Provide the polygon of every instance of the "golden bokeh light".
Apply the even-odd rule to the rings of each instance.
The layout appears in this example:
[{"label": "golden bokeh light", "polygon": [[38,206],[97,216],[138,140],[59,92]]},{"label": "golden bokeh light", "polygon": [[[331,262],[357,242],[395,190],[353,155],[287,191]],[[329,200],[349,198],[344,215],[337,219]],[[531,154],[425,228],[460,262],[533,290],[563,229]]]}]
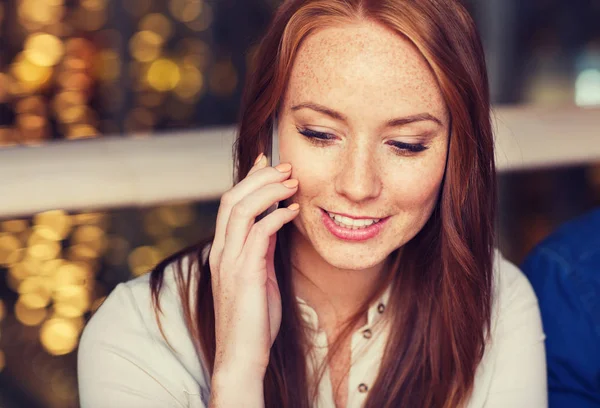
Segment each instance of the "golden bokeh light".
[{"label": "golden bokeh light", "polygon": [[204,87],[204,79],[203,75],[198,68],[191,64],[187,64],[183,63],[181,67],[182,76],[180,81],[174,91],[178,97],[184,100],[196,100],[200,97]]},{"label": "golden bokeh light", "polygon": [[50,225],[39,224],[33,226],[28,237],[27,242],[30,247],[37,244],[44,243],[50,241],[59,241],[62,239],[60,234],[54,229]]},{"label": "golden bokeh light", "polygon": [[92,86],[93,82],[92,78],[87,73],[83,72],[72,72],[66,71],[59,74],[58,78],[58,82],[63,89],[67,91],[77,91],[86,92]]},{"label": "golden bokeh light", "polygon": [[193,20],[197,18],[203,10],[204,3],[200,0],[169,0],[168,8],[173,17],[178,20],[182,22],[188,22]]},{"label": "golden bokeh light", "polygon": [[173,29],[171,21],[163,15],[158,13],[152,13],[147,15],[140,21],[139,26],[140,31],[148,31],[153,32],[157,34],[162,38],[164,42],[170,38],[173,32]]},{"label": "golden bokeh light", "polygon": [[62,355],[70,353],[76,348],[78,340],[79,332],[77,324],[70,320],[58,317],[54,317],[44,322],[40,331],[40,339],[43,346],[47,351],[49,353],[53,355]]},{"label": "golden bokeh light", "polygon": [[29,257],[43,261],[51,260],[58,257],[61,251],[61,246],[59,242],[53,241],[46,241],[48,242],[43,242],[32,245],[27,248],[27,254]]},{"label": "golden bokeh light", "polygon": [[179,66],[171,60],[162,58],[153,62],[147,72],[147,80],[150,86],[159,91],[171,91],[177,86],[181,78],[181,74]]},{"label": "golden bokeh light", "polygon": [[50,229],[53,233],[48,239],[52,239],[61,240],[66,238],[71,231],[72,225],[71,217],[63,210],[51,210],[36,214],[33,218],[33,223],[38,226],[45,226]]},{"label": "golden bokeh light", "polygon": [[63,69],[67,71],[81,71],[86,69],[90,67],[91,63],[84,59],[77,56],[67,56],[62,63]]},{"label": "golden bokeh light", "polygon": [[171,236],[173,232],[173,227],[166,223],[160,214],[160,208],[152,208],[145,213],[143,219],[143,223],[144,231],[150,236],[154,238],[163,238]]},{"label": "golden bokeh light", "polygon": [[0,373],[3,370],[6,364],[6,359],[4,351],[0,350]]},{"label": "golden bokeh light", "polygon": [[106,8],[108,0],[80,0],[80,3],[83,8],[94,11],[102,10]]},{"label": "golden bokeh light", "polygon": [[197,32],[201,32],[206,30],[210,27],[213,22],[214,17],[212,9],[210,5],[205,3],[200,14],[192,20],[186,21],[186,25],[192,30]]},{"label": "golden bokeh light", "polygon": [[102,254],[95,249],[84,244],[76,244],[68,248],[68,259],[72,261],[79,261],[87,263],[91,263]]},{"label": "golden bokeh light", "polygon": [[4,73],[0,72],[0,103],[4,103],[8,100],[10,96],[10,92],[9,92],[13,82],[12,78],[7,75]]},{"label": "golden bokeh light", "polygon": [[31,114],[40,116],[44,117],[48,115],[47,108],[47,104],[43,97],[35,95],[23,98],[15,104],[15,112],[18,114]]},{"label": "golden bokeh light", "polygon": [[87,105],[74,105],[76,106],[71,106],[58,113],[59,119],[62,123],[71,123],[79,121],[81,118],[85,117],[86,113],[88,109]]},{"label": "golden bokeh light", "polygon": [[18,292],[18,287],[22,281],[31,276],[36,276],[40,268],[40,262],[36,260],[29,259],[25,259],[10,266],[8,272],[8,276],[12,277],[17,285],[14,287],[10,287],[16,292]]},{"label": "golden bokeh light", "polygon": [[40,66],[35,64],[30,60],[25,57],[23,53],[20,53],[15,59],[11,67],[11,72],[16,79],[20,81],[20,85],[24,91],[29,92],[37,91],[47,85],[52,76],[52,68],[45,66]]},{"label": "golden bokeh light", "polygon": [[13,235],[8,233],[0,233],[0,265],[11,265],[21,260],[23,251],[19,251],[23,248],[20,240]]},{"label": "golden bokeh light", "polygon": [[132,251],[129,255],[128,260],[129,268],[134,276],[140,276],[148,272],[162,260],[162,257],[160,251],[153,247],[149,246],[141,246]]},{"label": "golden bokeh light", "polygon": [[129,43],[129,48],[132,56],[137,60],[143,62],[149,62],[157,59],[161,52],[164,41],[160,35],[154,32],[147,30],[137,32],[133,35]]},{"label": "golden bokeh light", "polygon": [[69,128],[66,133],[66,138],[71,140],[75,139],[79,139],[92,138],[99,136],[100,133],[98,129],[93,126],[86,124],[77,124],[79,125],[74,125]]},{"label": "golden bokeh light", "polygon": [[164,258],[169,256],[184,248],[186,246],[185,242],[179,239],[171,237],[169,237],[159,241],[156,245],[157,249],[158,249]]},{"label": "golden bokeh light", "polygon": [[0,147],[6,147],[17,146],[19,143],[19,138],[20,134],[18,130],[13,128],[0,127]]},{"label": "golden bokeh light", "polygon": [[69,286],[89,286],[89,282],[94,278],[92,271],[81,263],[64,261],[55,271],[53,275],[54,283],[55,287],[58,288]]},{"label": "golden bokeh light", "polygon": [[28,145],[39,144],[44,140],[50,137],[49,129],[48,128],[46,118],[35,115],[19,115],[16,120],[21,142]]},{"label": "golden bokeh light", "polygon": [[84,38],[78,37],[74,37],[68,39],[65,44],[66,54],[70,56],[74,56],[88,61],[93,59],[93,55],[95,51],[95,47],[91,41]]},{"label": "golden bokeh light", "polygon": [[59,1],[53,0],[49,1],[29,0],[21,0],[17,8],[17,15],[20,21],[24,26],[28,27],[27,22],[34,23],[30,28],[36,27],[40,25],[49,25],[60,21],[63,17],[66,11],[64,5],[64,1]]},{"label": "golden bokeh light", "polygon": [[235,90],[238,83],[237,73],[232,63],[228,60],[216,62],[212,68],[210,76],[209,85],[211,92],[221,97],[230,96]]},{"label": "golden bokeh light", "polygon": [[29,227],[29,224],[27,220],[17,219],[12,220],[8,220],[0,222],[0,229],[6,232],[14,233],[18,233],[26,231]]},{"label": "golden bokeh light", "polygon": [[71,318],[81,316],[89,309],[91,302],[88,291],[85,287],[76,285],[61,286],[55,291],[53,308],[56,314],[62,317],[66,317]]},{"label": "golden bokeh light", "polygon": [[30,309],[37,309],[46,307],[50,302],[53,288],[52,285],[52,281],[46,277],[40,276],[30,276],[21,282],[18,288],[18,292],[20,295],[20,300],[23,304],[25,306]]},{"label": "golden bokeh light", "polygon": [[95,225],[81,225],[73,232],[72,239],[73,243],[84,245],[94,250],[94,252],[99,253],[103,252],[106,247],[106,232],[99,227]]},{"label": "golden bokeh light", "polygon": [[110,220],[107,213],[101,212],[82,212],[77,214],[72,215],[72,220],[75,225],[95,225],[102,229],[107,229],[109,225]]},{"label": "golden bokeh light", "polygon": [[50,279],[52,283],[51,282],[51,287],[56,287],[55,279],[55,275],[60,267],[65,264],[65,260],[61,258],[56,258],[58,259],[53,259],[46,262],[42,263],[38,271],[38,276],[42,276]]},{"label": "golden bokeh light", "polygon": [[30,326],[36,326],[43,322],[47,315],[47,310],[44,308],[31,308],[25,303],[23,301],[22,297],[20,297],[15,304],[14,309],[15,316],[23,325]]},{"label": "golden bokeh light", "polygon": [[114,81],[120,77],[121,73],[121,61],[119,56],[114,50],[110,49],[105,49],[100,51],[97,55],[95,67],[95,76],[103,81]]},{"label": "golden bokeh light", "polygon": [[55,112],[59,115],[63,111],[73,106],[79,106],[85,104],[87,100],[86,96],[83,92],[73,91],[62,91],[56,95],[52,103],[52,107]]},{"label": "golden bokeh light", "polygon": [[3,299],[0,299],[0,322],[3,321],[6,315],[6,307]]},{"label": "golden bokeh light", "polygon": [[106,24],[107,20],[107,10],[104,8],[93,9],[81,7],[77,9],[73,12],[73,23],[79,28],[86,31],[96,31],[102,28]]},{"label": "golden bokeh light", "polygon": [[209,65],[212,55],[209,45],[205,42],[196,38],[185,38],[178,43],[176,47],[177,53],[182,56],[183,63],[194,65],[196,67],[201,70],[206,69]]},{"label": "golden bokeh light", "polygon": [[186,204],[175,204],[162,206],[157,209],[158,217],[166,224],[174,228],[183,227],[190,224],[194,221],[195,215],[193,208],[190,204],[184,203]]},{"label": "golden bokeh light", "polygon": [[26,58],[34,64],[38,66],[48,67],[56,65],[60,60],[64,53],[64,45],[60,39],[52,35],[44,33],[36,33],[29,36],[25,42],[23,51]]}]

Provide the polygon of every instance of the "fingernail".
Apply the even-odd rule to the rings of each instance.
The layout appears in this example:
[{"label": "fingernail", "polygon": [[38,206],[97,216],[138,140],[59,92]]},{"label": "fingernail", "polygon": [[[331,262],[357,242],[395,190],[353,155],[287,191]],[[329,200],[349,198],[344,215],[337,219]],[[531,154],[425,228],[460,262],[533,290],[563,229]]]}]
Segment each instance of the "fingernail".
[{"label": "fingernail", "polygon": [[298,186],[298,180],[296,179],[289,179],[285,181],[282,184],[289,188],[294,188]]},{"label": "fingernail", "polygon": [[290,163],[282,163],[274,167],[281,173],[286,173],[290,171],[292,167]]},{"label": "fingernail", "polygon": [[296,211],[299,209],[299,205],[298,203],[294,203],[287,207],[289,210]]},{"label": "fingernail", "polygon": [[258,164],[260,160],[261,160],[264,155],[263,153],[260,153],[258,157],[256,159],[254,163],[254,165]]}]

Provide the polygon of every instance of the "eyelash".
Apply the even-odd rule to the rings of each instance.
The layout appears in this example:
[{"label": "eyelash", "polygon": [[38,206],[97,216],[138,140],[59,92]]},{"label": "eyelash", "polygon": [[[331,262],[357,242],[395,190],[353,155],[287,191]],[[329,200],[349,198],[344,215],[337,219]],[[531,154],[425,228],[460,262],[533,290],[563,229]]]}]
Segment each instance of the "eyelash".
[{"label": "eyelash", "polygon": [[[298,132],[309,139],[313,144],[321,146],[325,146],[329,144],[333,139],[330,134],[315,131],[308,129],[303,129],[297,128]],[[410,154],[416,154],[428,149],[428,147],[421,143],[413,144],[395,141],[394,141],[389,144],[397,151],[397,154],[405,155]]]}]

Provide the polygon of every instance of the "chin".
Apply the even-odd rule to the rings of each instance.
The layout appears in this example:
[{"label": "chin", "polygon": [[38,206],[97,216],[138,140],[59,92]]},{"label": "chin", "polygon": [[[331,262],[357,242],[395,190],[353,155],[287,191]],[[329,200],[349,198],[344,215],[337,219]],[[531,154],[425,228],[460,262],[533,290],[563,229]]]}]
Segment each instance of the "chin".
[{"label": "chin", "polygon": [[321,250],[317,247],[317,251],[327,263],[339,269],[352,270],[364,270],[375,266],[385,261],[388,255],[382,254],[379,257],[378,254],[373,254],[372,251],[364,251],[364,254],[359,251],[354,250],[349,252],[350,251],[337,250],[333,248]]}]

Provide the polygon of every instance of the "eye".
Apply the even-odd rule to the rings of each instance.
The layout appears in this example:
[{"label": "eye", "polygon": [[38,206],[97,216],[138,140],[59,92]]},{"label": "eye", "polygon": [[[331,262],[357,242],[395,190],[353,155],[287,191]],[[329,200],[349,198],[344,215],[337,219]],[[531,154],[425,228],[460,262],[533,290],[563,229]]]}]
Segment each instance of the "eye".
[{"label": "eye", "polygon": [[307,138],[312,143],[318,145],[327,145],[336,138],[333,135],[326,133],[314,131],[315,130],[297,128],[298,132]]},{"label": "eye", "polygon": [[389,144],[393,146],[397,153],[398,154],[403,155],[412,154],[416,154],[428,149],[428,147],[421,143],[415,143],[415,144],[396,141],[391,141]]},{"label": "eye", "polygon": [[[422,143],[408,143],[397,141],[392,141],[388,144],[394,147],[395,154],[406,156],[416,154],[428,149],[429,148]],[[310,140],[311,143],[322,146],[330,144],[336,138],[333,135],[308,129],[297,128],[298,132]]]}]

